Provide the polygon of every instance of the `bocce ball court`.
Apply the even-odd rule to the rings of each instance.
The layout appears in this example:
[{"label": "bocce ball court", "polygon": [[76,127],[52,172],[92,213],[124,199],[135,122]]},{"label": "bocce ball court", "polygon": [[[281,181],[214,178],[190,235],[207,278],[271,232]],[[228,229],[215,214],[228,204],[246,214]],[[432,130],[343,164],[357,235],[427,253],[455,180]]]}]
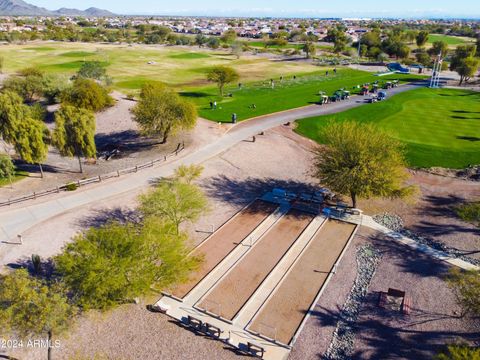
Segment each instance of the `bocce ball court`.
[{"label": "bocce ball court", "polygon": [[[315,215],[291,208],[283,217],[278,220],[275,224],[252,248],[237,264],[212,290],[198,305],[199,308],[205,309],[226,319],[232,320],[280,261],[294,243],[313,219]],[[211,304],[215,304],[215,308],[210,308]]]},{"label": "bocce ball court", "polygon": [[172,295],[178,298],[182,299],[204,278],[253,231],[271,214],[273,213],[278,206],[277,204],[260,200],[256,200],[252,203],[243,209],[223,225],[196,248],[191,254],[193,256],[202,256],[204,259],[200,268],[192,274],[189,280],[185,283],[178,286],[172,290]]},{"label": "bocce ball court", "polygon": [[[299,328],[304,318],[314,302],[332,270],[334,265],[353,234],[356,225],[335,220],[327,220],[317,232],[303,252],[292,266],[274,292],[254,318],[248,330],[262,334],[288,345]],[[275,334],[265,334],[269,331],[275,329]]]}]

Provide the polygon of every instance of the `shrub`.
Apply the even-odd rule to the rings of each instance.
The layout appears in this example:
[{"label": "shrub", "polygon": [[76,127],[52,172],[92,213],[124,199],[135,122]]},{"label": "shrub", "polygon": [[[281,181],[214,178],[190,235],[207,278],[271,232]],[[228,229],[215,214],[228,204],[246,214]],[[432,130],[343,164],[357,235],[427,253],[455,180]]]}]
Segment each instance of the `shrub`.
[{"label": "shrub", "polygon": [[106,89],[96,82],[90,79],[78,78],[75,81],[72,87],[64,91],[61,96],[61,100],[66,104],[96,112],[104,109],[113,105],[114,101]]},{"label": "shrub", "polygon": [[478,226],[480,226],[480,200],[479,202],[475,202],[463,204],[455,208],[456,213],[462,220],[476,224]]},{"label": "shrub", "polygon": [[76,183],[72,182],[67,184],[66,185],[65,187],[66,191],[73,191],[77,190],[78,186]]},{"label": "shrub", "polygon": [[10,156],[9,156],[5,154],[0,154],[0,178],[11,178],[15,173],[15,168]]},{"label": "shrub", "polygon": [[440,353],[435,357],[435,360],[480,360],[480,347],[472,348],[467,345],[457,344],[447,345],[447,350]]},{"label": "shrub", "polygon": [[451,269],[446,280],[448,285],[454,292],[458,304],[462,309],[462,316],[469,314],[475,316],[480,316],[480,272],[475,270],[465,271],[455,267]]}]

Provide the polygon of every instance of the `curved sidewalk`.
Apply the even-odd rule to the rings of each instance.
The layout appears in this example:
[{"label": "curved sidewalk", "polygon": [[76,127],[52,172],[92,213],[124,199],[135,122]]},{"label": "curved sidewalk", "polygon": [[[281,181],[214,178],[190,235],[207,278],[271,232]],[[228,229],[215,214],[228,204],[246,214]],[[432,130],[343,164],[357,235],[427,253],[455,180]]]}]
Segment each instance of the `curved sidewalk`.
[{"label": "curved sidewalk", "polygon": [[[107,199],[132,190],[148,186],[155,178],[170,176],[177,167],[181,165],[200,164],[225,151],[236,144],[257,134],[287,122],[292,122],[298,119],[339,112],[366,104],[361,96],[353,96],[349,100],[333,103],[326,106],[313,105],[263,116],[242,122],[231,128],[229,132],[214,142],[196,151],[169,163],[119,179],[113,179],[70,193],[62,193],[53,197],[36,200],[0,209],[0,263],[2,263],[3,255],[8,249],[7,243],[16,241],[16,237],[37,224],[70,210]],[[390,95],[414,89],[419,85],[411,85],[404,85],[389,91]]]}]

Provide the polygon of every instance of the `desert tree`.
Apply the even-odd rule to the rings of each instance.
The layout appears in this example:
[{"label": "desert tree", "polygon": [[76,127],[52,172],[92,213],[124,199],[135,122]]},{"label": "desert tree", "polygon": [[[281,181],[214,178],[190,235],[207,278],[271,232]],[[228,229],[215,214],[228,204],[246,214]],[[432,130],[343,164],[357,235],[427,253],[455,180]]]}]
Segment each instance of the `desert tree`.
[{"label": "desert tree", "polygon": [[480,360],[480,347],[474,347],[467,344],[462,343],[454,344],[448,344],[444,350],[443,350],[432,359],[436,360]]},{"label": "desert tree", "polygon": [[176,179],[181,182],[186,182],[184,183],[190,184],[195,180],[196,180],[200,177],[202,173],[204,168],[200,165],[193,164],[191,165],[182,165],[175,169],[174,174],[175,179]]},{"label": "desert tree", "polygon": [[179,96],[175,91],[163,84],[159,83],[148,83],[143,86],[141,91],[139,100],[132,110],[134,116],[134,120],[138,123],[141,130],[144,134],[155,136],[159,136],[162,138],[161,143],[166,143],[170,135],[174,135],[180,130],[186,130],[191,129],[196,125],[197,113],[193,104]]},{"label": "desert tree", "polygon": [[414,189],[402,185],[408,176],[405,165],[403,146],[383,131],[370,124],[361,124],[350,121],[333,122],[325,126],[320,134],[324,146],[320,146],[316,149],[312,172],[322,185],[328,186],[331,190],[351,197],[353,207],[357,207],[357,198],[368,198],[376,196],[385,197],[402,197],[408,195]]},{"label": "desert tree", "polygon": [[424,30],[420,31],[419,31],[415,38],[417,46],[421,48],[422,47],[426,44],[429,38],[429,32]]},{"label": "desert tree", "polygon": [[223,97],[224,93],[224,89],[225,85],[229,84],[238,80],[239,76],[238,72],[234,69],[230,67],[224,66],[216,66],[208,71],[207,76],[207,80],[216,83],[219,90],[221,96]]},{"label": "desert tree", "polygon": [[459,85],[461,85],[475,75],[480,65],[480,59],[475,57],[476,51],[477,50],[475,45],[458,45],[454,53],[451,57],[450,70],[455,71],[460,75]]},{"label": "desert tree", "polygon": [[104,65],[100,62],[98,61],[86,61],[84,62],[83,62],[80,68],[77,73],[78,78],[79,77],[91,79],[100,80],[106,76],[106,69]]},{"label": "desert tree", "polygon": [[44,176],[42,164],[46,159],[48,152],[48,146],[47,141],[49,132],[44,123],[33,118],[25,118],[18,126],[16,139],[14,146],[16,153],[26,162],[30,164],[38,164],[42,179]]},{"label": "desert tree", "polygon": [[55,128],[52,135],[52,142],[58,149],[62,156],[71,157],[77,157],[79,162],[80,172],[83,173],[81,157],[91,158],[96,157],[96,147],[94,138],[96,125],[94,114],[88,110],[67,105],[63,105],[55,114]]},{"label": "desert tree", "polygon": [[306,42],[303,46],[302,50],[305,52],[307,60],[315,56],[316,50],[315,44],[311,42]]},{"label": "desert tree", "polygon": [[72,86],[64,90],[60,96],[61,102],[65,104],[93,111],[94,112],[100,111],[114,104],[114,100],[109,94],[107,89],[93,80],[91,79],[79,77],[74,82]]},{"label": "desert tree", "polygon": [[431,48],[427,50],[427,51],[430,56],[437,56],[441,54],[442,58],[445,58],[448,53],[449,47],[449,46],[446,42],[442,41],[434,41]]},{"label": "desert tree", "polygon": [[57,271],[70,290],[74,300],[83,309],[99,309],[103,310],[130,301],[135,297],[159,292],[165,287],[177,282],[186,280],[190,272],[196,268],[199,259],[187,256],[191,249],[184,233],[176,233],[174,224],[157,218],[149,218],[144,220],[142,224],[112,222],[97,228],[91,228],[85,232],[76,236],[71,243],[67,244],[62,253],[53,258]]},{"label": "desert tree", "polygon": [[16,92],[9,90],[0,93],[0,137],[7,143],[14,144],[18,133],[18,129],[22,121],[30,116],[30,112],[28,106],[24,105],[21,96],[16,93]]},{"label": "desert tree", "polygon": [[[198,186],[191,183],[192,175],[197,176],[194,172],[185,177],[163,180],[150,191],[140,196],[140,210],[143,215],[147,217],[157,217],[174,224],[176,233],[180,233],[180,229],[181,225],[187,222],[193,222],[199,219],[200,216],[205,213],[208,208],[208,202],[203,192]],[[184,170],[179,170],[184,174]]]},{"label": "desert tree", "polygon": [[447,284],[453,291],[456,297],[457,302],[462,310],[462,316],[469,314],[473,316],[480,316],[480,272],[476,270],[465,271],[455,267],[450,270],[450,271],[447,277]]},{"label": "desert tree", "polygon": [[11,184],[12,178],[15,174],[15,167],[11,158],[8,154],[0,154],[0,179],[8,179]]},{"label": "desert tree", "polygon": [[26,269],[21,269],[4,276],[0,276],[0,335],[6,335],[12,331],[24,338],[28,338],[34,336],[47,336],[49,343],[47,354],[48,360],[51,360],[53,344],[53,336],[65,330],[70,323],[75,312],[75,308],[70,304],[61,285],[57,283],[47,283],[40,279],[30,276]]}]

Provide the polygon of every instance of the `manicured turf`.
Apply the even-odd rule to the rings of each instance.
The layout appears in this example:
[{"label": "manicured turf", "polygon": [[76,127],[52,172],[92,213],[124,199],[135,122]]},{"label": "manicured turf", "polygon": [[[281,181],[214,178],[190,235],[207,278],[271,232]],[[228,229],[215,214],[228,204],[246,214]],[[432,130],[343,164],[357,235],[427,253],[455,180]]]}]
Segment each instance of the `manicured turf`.
[{"label": "manicured turf", "polygon": [[[436,41],[442,41],[448,44],[449,45],[458,45],[463,44],[469,42],[466,38],[437,34],[430,34],[429,36],[428,43],[432,43]],[[472,41],[474,41],[473,38]]]},{"label": "manicured turf", "polygon": [[[338,68],[337,75],[329,68],[329,77],[325,76],[325,69],[320,72],[306,76],[299,76],[294,80],[292,76],[285,76],[282,83],[276,76],[274,90],[271,86],[270,79],[260,82],[244,84],[240,90],[237,84],[226,87],[225,94],[231,93],[233,97],[219,97],[217,88],[212,86],[182,93],[185,96],[190,98],[198,105],[200,116],[207,119],[222,122],[230,122],[232,113],[236,113],[238,121],[262,115],[317,103],[319,99],[319,91],[323,91],[330,95],[340,88],[345,88],[354,92],[353,87],[357,85],[378,80],[382,82],[393,79],[398,79],[405,81],[418,80],[419,78],[412,75],[393,75],[380,78],[369,73],[348,68]],[[215,111],[210,109],[209,101],[217,101],[218,107]],[[255,103],[256,109],[251,105]]]},{"label": "manicured turf", "polygon": [[170,55],[170,58],[177,59],[196,59],[209,58],[210,56],[210,55],[203,53],[192,52],[190,53],[182,53]]},{"label": "manicured turf", "polygon": [[407,158],[410,165],[414,167],[427,167],[438,166],[452,168],[462,168],[472,164],[480,164],[480,93],[461,90],[424,88],[410,91],[399,94],[383,102],[358,107],[341,113],[306,119],[298,121],[297,132],[322,144],[320,130],[330,121],[340,121],[351,120],[363,122],[373,122],[390,133],[392,137],[399,139],[406,144]]},{"label": "manicured turf", "polygon": [[34,45],[30,44],[24,45],[13,44],[5,45],[0,48],[0,56],[4,58],[3,73],[13,73],[23,68],[37,66],[50,72],[63,73],[67,75],[73,75],[80,67],[84,60],[93,60],[108,64],[107,71],[114,81],[114,87],[120,90],[139,90],[145,80],[161,81],[176,87],[180,90],[189,90],[193,88],[209,86],[206,80],[206,71],[214,66],[219,65],[231,66],[239,72],[243,82],[258,81],[265,78],[291,74],[305,74],[318,71],[318,67],[310,63],[304,62],[285,62],[275,61],[263,56],[244,55],[239,59],[230,53],[228,49],[209,50],[196,47],[187,47],[144,45],[126,45],[87,43],[47,42],[39,42]]},{"label": "manicured turf", "polygon": [[80,51],[69,51],[71,52],[67,52],[60,54],[60,56],[65,57],[75,57],[73,58],[80,57],[80,58],[85,57],[94,56],[95,54],[94,52]]}]

